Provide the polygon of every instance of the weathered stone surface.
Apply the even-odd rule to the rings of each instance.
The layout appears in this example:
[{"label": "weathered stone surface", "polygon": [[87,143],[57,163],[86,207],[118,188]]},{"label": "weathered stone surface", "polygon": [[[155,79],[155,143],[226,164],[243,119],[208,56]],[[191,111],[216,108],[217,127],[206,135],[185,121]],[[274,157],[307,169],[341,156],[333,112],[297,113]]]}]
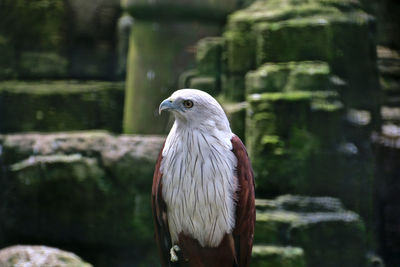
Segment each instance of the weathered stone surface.
[{"label": "weathered stone surface", "polygon": [[24,82],[12,81],[0,82],[0,133],[34,131],[51,131],[74,130],[99,129],[106,129],[115,132],[121,132],[122,128],[122,119],[124,96],[124,84],[120,83],[91,81],[87,82],[69,81]]},{"label": "weathered stone surface", "polygon": [[255,234],[255,243],[264,243],[295,246],[304,249],[304,253],[307,266],[365,266],[365,258],[367,238],[366,237],[365,227],[359,216],[353,212],[344,210],[339,200],[327,197],[320,197],[316,198],[301,196],[282,196],[274,200],[257,200],[257,216]]},{"label": "weathered stone surface", "polygon": [[[324,195],[338,197],[350,208],[361,214],[369,226],[372,222],[373,212],[372,191],[374,180],[374,170],[371,151],[368,145],[369,135],[354,132],[353,136],[345,136],[341,133],[350,126],[345,126],[343,105],[337,101],[337,94],[327,91],[323,92],[319,91],[311,92],[294,91],[284,93],[278,92],[249,95],[248,100],[249,104],[248,108],[246,126],[246,142],[256,178],[257,193],[264,195],[277,195],[285,193],[316,195]],[[370,121],[365,124],[370,126]]]},{"label": "weathered stone surface", "polygon": [[35,79],[34,78],[39,79],[44,77],[61,78],[68,76],[68,62],[66,58],[58,54],[49,52],[25,52],[21,53],[19,65],[20,70],[24,73],[25,78]]},{"label": "weathered stone surface", "polygon": [[0,50],[2,54],[0,58],[0,79],[11,79],[15,78],[16,74],[16,68],[14,60],[14,56],[15,50],[7,37],[0,35]]},{"label": "weathered stone surface", "polygon": [[[315,0],[311,1],[257,1],[248,7],[233,13],[229,18],[227,30],[225,36],[227,43],[226,49],[228,70],[244,73],[268,62],[282,62],[312,60],[322,60],[328,63],[333,74],[339,75],[347,81],[350,89],[346,94],[350,99],[349,104],[353,107],[376,110],[379,86],[377,80],[375,49],[375,45],[371,29],[374,22],[373,18],[361,10],[361,4],[357,1],[328,1]],[[234,44],[230,49],[229,43]],[[229,38],[236,41],[229,42]],[[362,98],[357,96],[364,94]]]},{"label": "weathered stone surface", "polygon": [[[142,255],[141,260],[146,261],[146,257],[154,253],[153,234],[150,201],[151,184],[155,161],[165,137],[151,136],[112,136],[104,132],[78,132],[74,133],[2,135],[0,139],[1,150],[0,163],[0,201],[0,214],[2,219],[0,225],[0,245],[20,242],[56,244],[81,248],[84,256],[92,256],[99,252],[91,245],[96,244],[105,248],[111,254],[116,250],[123,251],[127,248]],[[106,259],[95,257],[106,262],[102,266],[112,266],[112,258]],[[133,257],[129,259],[132,265]]]},{"label": "weathered stone surface", "polygon": [[245,99],[245,78],[243,75],[227,74],[223,74],[221,78],[221,81],[222,93],[224,97],[225,98],[230,101],[244,101]]},{"label": "weathered stone surface", "polygon": [[305,267],[306,265],[304,259],[304,253],[302,249],[297,247],[285,247],[273,246],[255,245],[253,248],[251,266],[260,267]]},{"label": "weathered stone surface", "polygon": [[0,12],[2,20],[0,27],[1,36],[7,41],[7,46],[0,45],[0,53],[2,57],[0,61],[0,68],[5,70],[0,71],[0,78],[38,79],[68,79],[72,78],[95,79],[114,79],[116,75],[116,56],[115,49],[116,43],[115,33],[118,17],[120,13],[119,0],[89,0],[84,2],[77,0],[39,0],[35,1],[19,0],[3,0]]},{"label": "weathered stone surface", "polygon": [[327,90],[329,87],[329,81],[330,69],[328,63],[317,61],[316,62],[310,61],[303,62],[273,63],[266,63],[255,71],[251,71],[246,74],[246,94],[269,92],[307,91],[316,91]]},{"label": "weathered stone surface", "polygon": [[240,74],[244,75],[247,71],[253,68],[254,64],[254,60],[255,56],[253,46],[254,48],[254,38],[252,33],[248,31],[229,30],[224,32],[223,36],[226,41],[226,46],[224,51],[226,60],[226,67],[225,72],[233,74]]},{"label": "weathered stone surface", "polygon": [[219,84],[215,77],[209,76],[198,76],[191,78],[189,84],[189,88],[193,88],[201,90],[206,92],[212,95],[214,95],[218,94],[219,90]]},{"label": "weathered stone surface", "polygon": [[207,37],[200,40],[197,44],[196,59],[197,69],[201,75],[208,75],[219,76],[221,71],[222,59],[222,51],[224,43],[224,39],[221,37]]},{"label": "weathered stone surface", "polygon": [[83,260],[74,254],[69,252],[64,251],[54,248],[43,246],[13,246],[0,250],[0,266],[5,267],[23,266],[40,267],[58,266],[61,267],[91,267],[92,265],[83,261]]}]

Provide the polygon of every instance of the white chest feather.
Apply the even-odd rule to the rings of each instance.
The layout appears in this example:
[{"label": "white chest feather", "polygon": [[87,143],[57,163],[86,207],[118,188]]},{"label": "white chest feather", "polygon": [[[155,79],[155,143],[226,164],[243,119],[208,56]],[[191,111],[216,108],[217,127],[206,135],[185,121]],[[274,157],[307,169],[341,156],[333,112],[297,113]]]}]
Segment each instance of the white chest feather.
[{"label": "white chest feather", "polygon": [[202,246],[214,247],[218,246],[225,234],[232,232],[235,224],[235,193],[237,186],[235,169],[238,161],[232,151],[231,133],[224,134],[217,131],[207,134],[199,130],[178,130],[175,124],[167,139],[163,152],[163,158],[161,164],[161,171],[163,175],[162,186],[162,194],[168,208],[168,220],[170,232],[173,244],[178,241],[178,235],[182,233],[197,239]]}]

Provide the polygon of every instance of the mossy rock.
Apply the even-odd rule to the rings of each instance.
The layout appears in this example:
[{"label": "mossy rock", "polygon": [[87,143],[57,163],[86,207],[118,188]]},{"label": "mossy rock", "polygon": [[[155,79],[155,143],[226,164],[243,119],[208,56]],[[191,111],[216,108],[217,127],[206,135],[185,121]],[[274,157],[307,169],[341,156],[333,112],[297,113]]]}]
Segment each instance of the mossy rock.
[{"label": "mossy rock", "polygon": [[11,44],[9,39],[2,35],[0,35],[0,52],[2,55],[0,58],[0,80],[9,79],[15,78],[16,74],[16,69],[15,54],[15,50]]},{"label": "mossy rock", "polygon": [[0,250],[0,264],[2,267],[25,266],[32,266],[36,267],[45,266],[73,267],[92,267],[92,265],[84,261],[76,255],[70,252],[65,251],[55,248],[44,246],[12,246]]},{"label": "mossy rock", "polygon": [[19,71],[25,74],[22,75],[26,78],[34,78],[38,79],[43,78],[62,78],[68,76],[68,60],[64,57],[58,54],[49,52],[25,52],[20,55]]},{"label": "mossy rock", "polygon": [[302,249],[297,247],[283,247],[268,245],[253,245],[251,265],[257,267],[305,267],[304,253]]},{"label": "mossy rock", "polygon": [[[58,246],[79,248],[83,256],[96,259],[95,265],[100,260],[104,260],[103,266],[114,266],[113,260],[129,249],[129,261],[134,265],[154,257],[155,253],[153,238],[153,225],[148,223],[152,220],[150,197],[150,192],[142,188],[151,188],[151,178],[153,174],[155,161],[165,138],[154,136],[113,136],[104,132],[78,132],[74,133],[5,135],[0,138],[2,150],[0,161],[2,168],[7,171],[1,173],[0,200],[6,200],[1,203],[0,215],[5,219],[1,221],[0,244],[9,244],[14,242],[54,244]],[[101,245],[105,259],[98,256],[98,249]],[[99,244],[95,248],[92,244]]]},{"label": "mossy rock", "polygon": [[223,74],[221,78],[221,82],[222,92],[224,98],[230,101],[244,101],[245,99],[245,78],[243,75],[231,74]]},{"label": "mossy rock", "polygon": [[256,64],[259,66],[266,62],[285,62],[290,61],[317,60],[328,61],[330,58],[331,47],[329,37],[329,32],[326,26],[327,21],[323,18],[317,18],[313,19],[305,20],[298,19],[291,21],[284,21],[269,23],[258,23],[255,28],[257,38],[256,45]]},{"label": "mossy rock", "polygon": [[264,0],[260,1],[254,1],[254,3],[244,9],[239,10],[233,13],[229,17],[228,26],[233,29],[242,29],[245,27],[250,27],[255,24],[261,22],[273,22],[302,17],[311,17],[317,15],[337,15],[343,12],[360,9],[361,5],[359,1],[355,0],[313,0],[309,1],[305,0],[292,0],[283,2],[279,0],[272,0],[267,1]]},{"label": "mossy rock", "polygon": [[224,57],[226,60],[226,67],[225,72],[233,74],[245,74],[246,72],[254,67],[254,60],[255,56],[254,52],[255,50],[254,37],[251,31],[246,31],[246,32],[229,30],[224,32],[223,36],[226,41],[225,51]]},{"label": "mossy rock", "polygon": [[365,254],[367,250],[367,237],[364,224],[358,215],[353,212],[344,210],[339,200],[331,198],[318,198],[302,196],[283,196],[273,200],[258,200],[256,221],[255,238],[255,243],[266,243],[270,244],[300,247],[304,249],[305,259],[308,266],[365,266]]},{"label": "mossy rock", "polygon": [[210,76],[198,76],[191,78],[189,84],[189,88],[198,89],[206,92],[212,95],[217,95],[219,92],[219,83],[216,77]]},{"label": "mossy rock", "polygon": [[246,94],[269,92],[309,91],[316,91],[327,90],[329,87],[329,80],[330,70],[329,66],[326,62],[314,61],[307,61],[303,62],[271,63],[266,63],[254,71],[248,72],[246,75]]},{"label": "mossy rock", "polygon": [[290,235],[291,243],[296,246],[302,247],[306,253],[306,259],[308,266],[345,266],[349,267],[354,266],[365,266],[366,262],[365,256],[367,249],[367,236],[364,224],[357,215],[351,212],[341,212],[343,213],[321,214],[309,214],[304,217],[305,222],[293,226],[290,231]]},{"label": "mossy rock", "polygon": [[[375,99],[379,99],[376,66],[376,58],[374,34],[374,18],[363,11],[359,1],[344,0],[280,1],[274,0],[272,1],[256,1],[248,7],[233,13],[229,17],[225,38],[227,39],[227,69],[242,72],[247,72],[268,62],[281,62],[315,60],[324,61],[328,63],[332,73],[339,76],[347,81],[350,89],[346,91],[346,105],[358,108],[367,108],[374,111],[379,103]],[[242,47],[248,47],[247,51]]]},{"label": "mossy rock", "polygon": [[4,133],[13,132],[40,131],[82,130],[89,129],[104,129],[116,132],[121,132],[122,126],[122,115],[124,99],[124,83],[119,83],[90,81],[86,82],[70,81],[44,81],[34,82],[12,81],[0,82],[0,122],[0,132]]},{"label": "mossy rock", "polygon": [[221,70],[222,58],[222,51],[224,40],[222,37],[207,37],[200,40],[197,44],[196,59],[197,69],[201,75],[220,75]]}]

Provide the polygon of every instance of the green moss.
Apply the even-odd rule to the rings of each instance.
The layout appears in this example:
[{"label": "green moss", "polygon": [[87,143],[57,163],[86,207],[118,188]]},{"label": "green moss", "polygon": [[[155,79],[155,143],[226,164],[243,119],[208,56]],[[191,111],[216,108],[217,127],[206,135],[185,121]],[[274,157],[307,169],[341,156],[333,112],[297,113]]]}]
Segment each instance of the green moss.
[{"label": "green moss", "polygon": [[256,70],[246,74],[246,92],[249,94],[255,93],[270,92],[307,91],[311,91],[324,90],[328,89],[330,69],[327,63],[318,61],[306,61],[302,62],[274,63],[268,63],[263,65]]},{"label": "green moss", "polygon": [[255,56],[253,46],[254,48],[254,44],[252,32],[232,31],[226,31],[223,35],[226,41],[225,55],[226,61],[226,72],[235,74],[244,74],[249,70],[253,68]]},{"label": "green moss", "polygon": [[215,77],[209,76],[198,76],[191,78],[189,84],[189,88],[198,89],[206,92],[212,95],[215,95],[219,93],[219,84]]},{"label": "green moss", "polygon": [[286,234],[289,229],[293,223],[300,219],[300,217],[294,213],[290,213],[278,211],[273,212],[258,212],[255,227],[255,235],[254,240],[255,243],[276,244],[284,244],[286,240]]},{"label": "green moss", "polygon": [[197,44],[196,61],[197,65],[197,69],[201,75],[219,75],[221,71],[222,55],[222,49],[224,40],[220,37],[207,37],[200,40]]},{"label": "green moss", "polygon": [[317,14],[324,15],[338,14],[343,11],[351,10],[360,8],[360,5],[358,1],[337,0],[314,0],[310,1],[296,0],[287,1],[273,0],[271,1],[256,1],[247,8],[234,12],[229,18],[229,25],[234,26],[248,24],[252,24],[264,21],[271,21],[269,22],[284,20],[301,17],[307,17],[317,15]]},{"label": "green moss", "polygon": [[242,75],[227,74],[223,75],[221,80],[222,92],[225,98],[231,101],[243,101],[245,97],[245,79]]},{"label": "green moss", "polygon": [[0,83],[0,122],[0,132],[43,131],[79,130],[90,129],[105,129],[120,133],[122,126],[122,109],[124,96],[123,83],[101,82],[91,81],[87,82],[67,81],[49,81],[33,82],[8,81]]},{"label": "green moss", "polygon": [[0,34],[0,54],[2,55],[0,58],[0,80],[6,79],[10,79],[15,78],[16,74],[15,50],[10,42],[10,40],[4,36]]},{"label": "green moss", "polygon": [[331,48],[329,31],[326,25],[329,22],[324,18],[316,18],[312,19],[298,19],[290,21],[285,21],[269,23],[260,23],[256,25],[255,30],[257,38],[256,43],[256,63],[258,67],[265,62],[283,62],[290,61],[313,60],[319,60],[328,61],[330,58]]},{"label": "green moss", "polygon": [[59,55],[55,53],[41,52],[43,53],[35,52],[26,52],[21,54],[19,65],[20,71],[24,73],[24,77],[29,78],[43,78],[50,77],[55,78],[66,77],[67,75],[68,62],[66,58]]},{"label": "green moss", "polygon": [[[255,241],[266,244],[283,245],[288,245],[297,247],[301,247],[304,251],[305,260],[308,266],[364,266],[365,261],[366,243],[366,232],[365,227],[359,216],[353,212],[344,210],[342,205],[338,199],[321,197],[289,196],[282,196],[272,200],[265,200],[261,203],[262,211],[260,209],[260,200],[258,201],[257,210],[255,236]],[[271,253],[275,253],[272,248]],[[277,262],[274,264],[283,264]]]}]

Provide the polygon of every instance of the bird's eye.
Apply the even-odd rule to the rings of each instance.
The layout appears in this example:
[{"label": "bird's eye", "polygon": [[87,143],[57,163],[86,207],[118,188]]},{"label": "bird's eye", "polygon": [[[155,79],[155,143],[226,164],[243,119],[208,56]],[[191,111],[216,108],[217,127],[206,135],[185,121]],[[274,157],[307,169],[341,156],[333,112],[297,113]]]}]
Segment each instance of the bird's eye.
[{"label": "bird's eye", "polygon": [[187,108],[192,108],[193,106],[193,102],[190,100],[184,100],[183,103],[184,107]]}]

